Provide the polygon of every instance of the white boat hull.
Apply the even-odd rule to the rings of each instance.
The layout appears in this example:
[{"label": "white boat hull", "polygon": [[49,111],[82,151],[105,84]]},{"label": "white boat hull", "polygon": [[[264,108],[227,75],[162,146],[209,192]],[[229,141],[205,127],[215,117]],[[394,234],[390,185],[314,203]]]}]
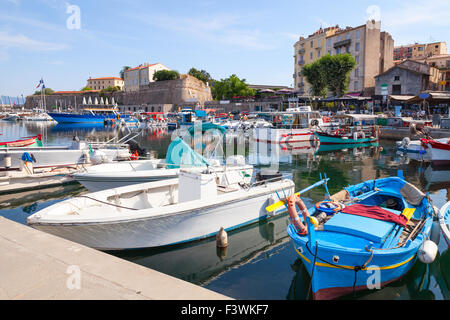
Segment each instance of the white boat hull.
[{"label": "white boat hull", "polygon": [[256,128],[253,132],[253,137],[256,142],[268,143],[275,144],[289,144],[314,141],[316,138],[313,132],[309,129],[276,129],[260,128]]},{"label": "white boat hull", "polygon": [[[164,198],[168,197],[167,188],[178,185],[178,178],[166,181],[139,185],[104,191],[88,195],[90,199],[76,198],[62,202],[47,208],[28,218],[27,223],[37,229],[87,246],[102,250],[119,250],[158,247],[172,245],[194,241],[216,235],[222,227],[228,231],[251,224],[269,217],[266,207],[278,199],[276,192],[288,196],[294,193],[295,184],[290,180],[286,180],[257,187],[248,191],[232,192],[211,199],[197,200],[170,205]],[[139,190],[154,190],[150,196],[162,203],[156,207],[134,211],[100,203],[91,199],[95,198],[103,202],[117,194],[128,195],[136,198],[135,206],[146,201],[139,195]],[[286,212],[285,206],[276,211],[276,215]],[[168,198],[174,198],[174,193]],[[90,213],[83,212],[88,209]]]},{"label": "white boat hull", "polygon": [[[22,155],[26,152],[33,155],[37,161],[33,164],[34,168],[64,167],[73,166],[90,163],[90,159],[88,157],[89,149],[72,149],[69,147],[38,147],[34,148],[16,148],[0,149],[0,170],[6,170],[5,163],[5,159],[8,155],[11,159],[11,165],[8,170],[19,170],[22,165]],[[127,155],[129,158],[129,151],[126,149],[99,149],[104,155],[108,161],[126,160]]]}]

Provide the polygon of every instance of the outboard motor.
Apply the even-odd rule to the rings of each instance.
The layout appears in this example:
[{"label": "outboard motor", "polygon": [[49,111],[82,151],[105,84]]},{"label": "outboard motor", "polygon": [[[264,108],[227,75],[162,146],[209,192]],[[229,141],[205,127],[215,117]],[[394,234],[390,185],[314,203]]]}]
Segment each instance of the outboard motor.
[{"label": "outboard motor", "polygon": [[282,173],[278,171],[279,172],[273,172],[265,171],[267,172],[262,171],[261,172],[257,172],[256,176],[256,180],[257,184],[259,182],[271,181],[269,182],[281,181],[283,177]]},{"label": "outboard motor", "polygon": [[139,157],[145,157],[147,154],[148,153],[146,149],[141,148],[138,143],[132,140],[131,140],[126,143],[129,145],[130,149],[130,153],[133,154],[137,151],[139,155]]}]

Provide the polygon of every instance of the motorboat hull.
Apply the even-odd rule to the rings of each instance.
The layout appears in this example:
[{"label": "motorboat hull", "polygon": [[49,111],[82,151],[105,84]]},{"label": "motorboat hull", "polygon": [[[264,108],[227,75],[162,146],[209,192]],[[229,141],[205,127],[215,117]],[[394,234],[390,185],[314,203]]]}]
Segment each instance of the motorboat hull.
[{"label": "motorboat hull", "polygon": [[[89,156],[89,149],[72,149],[67,146],[62,146],[58,147],[37,147],[15,148],[0,149],[0,171],[5,170],[20,170],[23,164],[22,156],[25,152],[34,156],[36,160],[33,164],[34,168],[65,167],[81,165],[85,163],[90,163]],[[99,149],[109,161],[125,160],[127,156],[129,159],[129,149],[111,149]],[[11,164],[8,169],[4,165],[6,156],[11,158]]]},{"label": "motorboat hull", "polygon": [[[276,187],[258,189],[257,193],[241,194],[237,196],[227,197],[216,201],[196,202],[178,204],[172,213],[160,215],[151,215],[137,219],[122,219],[109,222],[57,223],[44,223],[37,218],[29,217],[28,224],[37,229],[87,246],[106,251],[113,250],[138,249],[174,245],[198,240],[215,236],[222,227],[227,231],[233,230],[268,218],[269,214],[265,209],[272,198],[276,198],[277,194],[284,191],[287,196],[294,193],[294,183],[288,180],[279,183]],[[275,214],[285,213],[287,209],[283,208]],[[148,184],[134,186],[137,188]],[[95,193],[90,196],[95,197]]]}]

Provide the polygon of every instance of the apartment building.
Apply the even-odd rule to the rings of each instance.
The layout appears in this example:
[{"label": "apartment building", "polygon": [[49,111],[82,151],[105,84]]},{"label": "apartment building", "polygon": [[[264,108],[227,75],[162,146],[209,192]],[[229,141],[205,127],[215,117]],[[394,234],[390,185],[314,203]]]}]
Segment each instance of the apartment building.
[{"label": "apartment building", "polygon": [[323,29],[321,28],[306,38],[300,36],[300,40],[294,44],[295,53],[294,58],[295,62],[294,67],[294,89],[303,95],[309,95],[310,91],[310,84],[306,80],[302,74],[302,70],[304,65],[314,62],[326,54],[326,37],[330,36],[339,30],[339,26],[332,27]]},{"label": "apartment building", "polygon": [[124,84],[124,80],[120,78],[114,77],[104,77],[100,78],[89,78],[87,81],[87,87],[89,87],[93,89],[94,90],[102,90],[109,87],[120,87],[121,90],[123,90]]},{"label": "apartment building", "polygon": [[443,74],[442,84],[444,88],[442,88],[446,91],[450,91],[450,54],[443,54],[441,55],[435,55],[427,58],[421,59],[415,59],[416,61],[425,63],[432,67],[434,67],[440,70]]},{"label": "apartment building", "polygon": [[394,41],[389,33],[381,31],[381,21],[370,20],[366,24],[356,27],[347,27],[343,30],[338,26],[318,31],[306,39],[302,38],[295,45],[296,54],[295,59],[295,88],[301,94],[310,95],[310,86],[301,74],[302,67],[306,64],[316,61],[322,56],[327,54],[331,55],[349,53],[353,55],[357,64],[350,76],[349,93],[361,93],[365,95],[370,95],[374,94],[375,80],[375,76],[391,68],[394,64],[393,55],[394,45]]},{"label": "apartment building", "polygon": [[124,90],[128,92],[129,91],[139,91],[140,87],[148,84],[154,82],[153,77],[154,73],[161,70],[170,70],[169,68],[160,63],[152,64],[148,64],[141,65],[135,68],[129,69],[124,73]]},{"label": "apartment building", "polygon": [[381,32],[381,21],[370,20],[364,25],[352,28],[348,27],[335,33],[334,35],[327,37],[327,54],[333,55],[336,54],[349,53],[353,55],[356,61],[356,66],[350,75],[349,89],[349,93],[362,93],[369,96],[375,93],[375,76],[391,68],[394,64],[393,57],[394,41],[389,33],[385,32]]},{"label": "apartment building", "polygon": [[394,48],[394,60],[415,59],[426,58],[438,55],[443,55],[447,54],[447,47],[446,42],[433,42],[435,43],[421,44],[417,43],[409,45],[403,46],[399,46]]}]

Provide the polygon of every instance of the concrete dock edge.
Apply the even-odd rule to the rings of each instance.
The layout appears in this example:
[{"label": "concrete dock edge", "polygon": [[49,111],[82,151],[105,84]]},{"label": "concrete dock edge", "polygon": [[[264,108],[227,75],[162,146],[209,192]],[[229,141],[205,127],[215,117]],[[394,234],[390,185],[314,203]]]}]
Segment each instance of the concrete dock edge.
[{"label": "concrete dock edge", "polygon": [[153,300],[227,300],[231,298],[156,271],[113,256],[31,228],[0,216],[0,299],[5,300]]}]

